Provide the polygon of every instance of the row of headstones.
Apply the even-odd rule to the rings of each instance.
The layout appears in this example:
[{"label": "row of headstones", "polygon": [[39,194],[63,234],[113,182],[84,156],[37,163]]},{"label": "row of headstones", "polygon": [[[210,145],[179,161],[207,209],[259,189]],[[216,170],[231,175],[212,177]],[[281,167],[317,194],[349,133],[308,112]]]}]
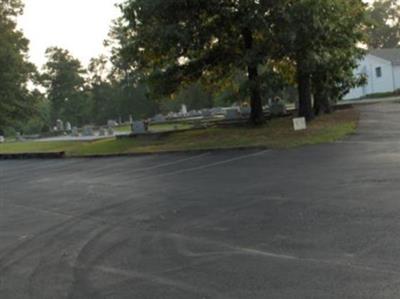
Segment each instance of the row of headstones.
[{"label": "row of headstones", "polygon": [[[189,112],[184,116],[181,112],[177,113],[170,113],[166,116],[160,115],[155,116],[152,120],[153,122],[160,123],[165,122],[168,118],[177,119],[175,118],[196,117],[211,117],[219,115],[224,115],[226,119],[230,120],[237,119],[250,115],[251,111],[251,107],[233,107],[228,109],[220,108],[205,109],[197,111],[195,110]],[[277,116],[286,114],[286,107],[284,103],[279,101],[272,101],[272,103],[267,107],[272,115]]]},{"label": "row of headstones", "polygon": [[[98,136],[102,137],[109,136],[114,136],[115,133],[113,128],[111,127],[106,128],[102,127],[100,127],[98,132]],[[93,128],[89,126],[85,126],[83,129],[82,134],[82,136],[87,137],[95,136],[95,134]],[[79,137],[80,136],[79,129],[75,127],[74,127],[72,131],[72,136],[77,137]]]},{"label": "row of headstones", "polygon": [[[59,119],[56,123],[56,127],[54,127],[54,131],[59,132],[71,133],[70,134],[71,136],[76,137],[84,136],[85,137],[95,136],[94,129],[90,126],[86,126],[83,128],[82,135],[81,135],[78,127],[72,127],[70,123],[66,121],[65,126],[63,122],[63,121]],[[113,121],[109,121],[107,125],[107,128],[101,127],[98,132],[100,137],[101,136],[114,136],[115,133],[113,127],[115,126],[115,122]],[[18,140],[18,135],[17,138]]]},{"label": "row of headstones", "polygon": [[[263,110],[268,110],[271,115],[274,116],[280,116],[284,115],[288,112],[287,111],[285,103],[278,98],[272,100],[268,106],[263,107]],[[239,118],[250,115],[251,111],[251,107],[234,107],[226,110],[225,118],[230,120]]]},{"label": "row of headstones", "polygon": [[52,129],[56,132],[71,132],[73,128],[70,122],[66,122],[64,125],[64,122],[62,120],[58,119],[56,122],[56,126]]},{"label": "row of headstones", "polygon": [[182,118],[203,117],[210,117],[218,115],[223,115],[224,113],[224,109],[219,107],[215,108],[198,110],[192,110],[188,112],[185,113],[181,111],[177,113],[171,112],[166,116],[160,115],[155,116],[153,119],[154,122],[160,122],[164,121],[168,118],[173,119]]}]

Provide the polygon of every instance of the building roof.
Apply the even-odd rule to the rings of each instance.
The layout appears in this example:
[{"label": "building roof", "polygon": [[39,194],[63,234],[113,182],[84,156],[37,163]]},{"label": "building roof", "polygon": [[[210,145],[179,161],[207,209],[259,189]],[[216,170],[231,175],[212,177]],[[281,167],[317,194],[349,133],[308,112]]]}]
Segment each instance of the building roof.
[{"label": "building roof", "polygon": [[392,62],[393,65],[400,65],[400,49],[396,48],[392,48],[394,49],[375,49],[370,51],[369,54],[386,60]]}]

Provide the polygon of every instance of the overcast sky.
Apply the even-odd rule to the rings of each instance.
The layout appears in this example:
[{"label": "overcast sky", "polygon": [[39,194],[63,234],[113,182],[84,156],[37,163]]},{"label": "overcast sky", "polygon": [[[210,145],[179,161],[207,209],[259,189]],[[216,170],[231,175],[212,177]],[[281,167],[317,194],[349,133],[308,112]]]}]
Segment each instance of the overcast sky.
[{"label": "overcast sky", "polygon": [[25,4],[25,13],[20,19],[20,26],[23,30],[26,36],[30,41],[30,60],[40,67],[45,63],[45,51],[47,47],[54,46],[62,47],[67,49],[86,66],[91,58],[106,52],[102,43],[107,37],[112,20],[119,16],[119,11],[114,4],[122,0],[24,0]]},{"label": "overcast sky", "polygon": [[43,65],[45,61],[45,51],[47,47],[52,46],[62,47],[67,49],[85,65],[87,64],[91,57],[95,57],[105,52],[103,45],[103,41],[107,38],[111,22],[114,19],[119,15],[119,10],[113,6],[119,0],[24,0],[25,4],[25,10],[24,15],[20,18],[19,23],[26,36],[30,41],[30,60],[39,66]]}]

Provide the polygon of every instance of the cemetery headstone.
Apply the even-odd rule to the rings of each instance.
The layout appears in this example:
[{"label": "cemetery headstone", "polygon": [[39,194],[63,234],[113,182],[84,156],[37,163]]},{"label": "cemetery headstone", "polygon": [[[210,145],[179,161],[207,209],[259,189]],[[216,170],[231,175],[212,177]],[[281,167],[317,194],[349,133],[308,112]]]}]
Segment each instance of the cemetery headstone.
[{"label": "cemetery headstone", "polygon": [[134,121],[132,125],[132,130],[134,134],[145,134],[146,132],[146,127],[144,122],[142,121]]},{"label": "cemetery headstone", "polygon": [[57,131],[59,132],[63,132],[64,130],[64,124],[62,120],[58,119],[56,122]]},{"label": "cemetery headstone", "polygon": [[181,112],[182,116],[188,115],[186,114],[188,113],[187,106],[186,105],[182,105]]},{"label": "cemetery headstone", "polygon": [[65,127],[65,131],[70,132],[72,131],[72,127],[70,122],[66,122]]},{"label": "cemetery headstone", "polygon": [[237,108],[231,108],[226,110],[225,118],[228,120],[235,120],[240,118],[240,114]]},{"label": "cemetery headstone", "polygon": [[109,136],[114,136],[114,129],[112,127],[108,127],[107,132]]},{"label": "cemetery headstone", "polygon": [[0,143],[4,143],[5,141],[5,140],[4,136],[0,135]]},{"label": "cemetery headstone", "polygon": [[224,112],[222,108],[221,107],[217,107],[212,109],[211,110],[212,115],[220,115],[224,114]]},{"label": "cemetery headstone", "polygon": [[107,127],[112,127],[112,128],[118,125],[116,121],[114,120],[108,120],[107,125]]},{"label": "cemetery headstone", "polygon": [[106,136],[107,133],[105,128],[101,127],[100,126],[99,132],[99,136],[102,137]]},{"label": "cemetery headstone", "polygon": [[158,114],[160,115],[156,115],[153,120],[155,123],[162,123],[166,121],[166,119],[164,115]]},{"label": "cemetery headstone", "polygon": [[270,112],[272,116],[281,116],[286,114],[287,113],[286,106],[282,100],[278,97],[274,98],[276,99],[273,99],[270,105]]},{"label": "cemetery headstone", "polygon": [[88,137],[94,136],[93,130],[92,127],[88,126],[85,126],[83,129],[83,136]]},{"label": "cemetery headstone", "polygon": [[212,115],[212,113],[210,109],[203,109],[202,112],[202,116],[205,117],[211,117]]},{"label": "cemetery headstone", "polygon": [[190,117],[197,117],[202,116],[202,111],[193,110],[189,112],[188,115]]},{"label": "cemetery headstone", "polygon": [[16,135],[16,140],[19,142],[23,142],[24,140],[24,138],[22,137],[20,132],[17,132]]},{"label": "cemetery headstone", "polygon": [[240,113],[245,116],[250,115],[251,111],[251,108],[249,107],[241,107],[240,109]]},{"label": "cemetery headstone", "polygon": [[71,135],[74,137],[79,137],[79,129],[77,127],[73,127],[71,131]]}]

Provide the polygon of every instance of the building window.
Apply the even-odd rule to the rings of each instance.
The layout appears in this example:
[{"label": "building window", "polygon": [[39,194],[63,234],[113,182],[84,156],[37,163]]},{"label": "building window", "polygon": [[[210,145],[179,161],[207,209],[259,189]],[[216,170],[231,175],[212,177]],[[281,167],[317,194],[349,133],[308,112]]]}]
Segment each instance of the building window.
[{"label": "building window", "polygon": [[382,68],[380,67],[378,67],[375,69],[376,75],[377,78],[381,78],[382,76]]}]

